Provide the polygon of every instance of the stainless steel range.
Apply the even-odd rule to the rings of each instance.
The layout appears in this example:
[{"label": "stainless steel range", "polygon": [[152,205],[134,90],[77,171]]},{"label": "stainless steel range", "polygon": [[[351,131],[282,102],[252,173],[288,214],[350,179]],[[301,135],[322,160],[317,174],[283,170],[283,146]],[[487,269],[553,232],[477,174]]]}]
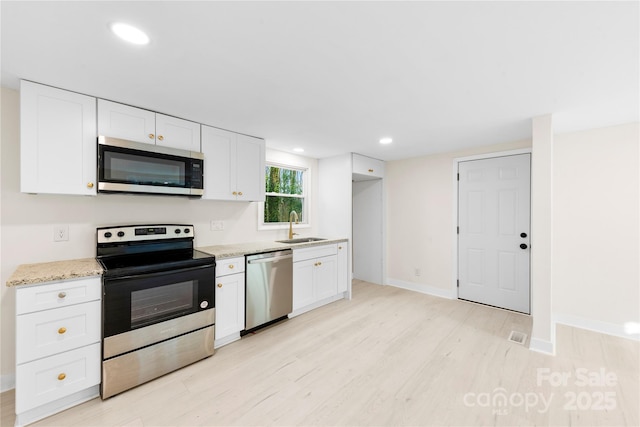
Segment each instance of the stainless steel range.
[{"label": "stainless steel range", "polygon": [[97,229],[97,258],[104,269],[103,280],[103,353],[101,394],[104,399],[214,354],[215,295],[214,291],[215,269],[215,257],[193,249],[193,225],[154,225],[107,227]]}]

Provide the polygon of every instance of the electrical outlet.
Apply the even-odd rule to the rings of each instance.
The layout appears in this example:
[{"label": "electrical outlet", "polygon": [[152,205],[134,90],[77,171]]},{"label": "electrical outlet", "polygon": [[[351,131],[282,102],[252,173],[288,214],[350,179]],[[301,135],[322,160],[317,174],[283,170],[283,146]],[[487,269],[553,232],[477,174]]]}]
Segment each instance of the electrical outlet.
[{"label": "electrical outlet", "polygon": [[419,268],[415,268],[415,276],[419,277],[421,274],[421,270]]},{"label": "electrical outlet", "polygon": [[55,226],[54,227],[54,239],[53,237],[54,242],[67,241],[69,240],[69,226],[67,225],[57,225]]},{"label": "electrical outlet", "polygon": [[210,229],[213,231],[220,231],[224,230],[224,222],[222,221],[211,221],[210,224]]}]

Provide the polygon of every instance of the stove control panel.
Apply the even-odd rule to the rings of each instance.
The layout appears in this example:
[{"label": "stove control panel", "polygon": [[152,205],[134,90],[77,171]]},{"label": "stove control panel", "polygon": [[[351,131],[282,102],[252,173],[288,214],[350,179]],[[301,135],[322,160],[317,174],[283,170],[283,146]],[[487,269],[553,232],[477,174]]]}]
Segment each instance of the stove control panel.
[{"label": "stove control panel", "polygon": [[193,238],[194,232],[194,225],[175,224],[169,225],[164,224],[160,225],[144,225],[105,227],[97,228],[97,243],[123,242],[136,241],[173,239],[180,238]]}]

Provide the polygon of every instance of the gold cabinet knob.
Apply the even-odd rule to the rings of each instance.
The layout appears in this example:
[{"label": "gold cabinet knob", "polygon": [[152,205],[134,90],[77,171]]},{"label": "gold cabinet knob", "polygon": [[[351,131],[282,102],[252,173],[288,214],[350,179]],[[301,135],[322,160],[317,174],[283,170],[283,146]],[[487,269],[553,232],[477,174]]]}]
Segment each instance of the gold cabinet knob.
[{"label": "gold cabinet knob", "polygon": [[57,378],[59,378],[57,379],[61,381],[64,380],[66,378],[66,374],[64,373],[60,373]]},{"label": "gold cabinet knob", "polygon": [[58,333],[62,335],[62,334],[66,333],[67,329],[65,327],[61,327],[58,329]]},{"label": "gold cabinet knob", "polygon": [[342,248],[342,246],[338,246],[338,249],[341,250]]},{"label": "gold cabinet knob", "polygon": [[164,137],[161,135],[160,134],[157,138],[158,140],[163,141]]},{"label": "gold cabinet knob", "polygon": [[87,186],[88,188],[92,188],[94,187],[94,183],[93,182],[89,182],[88,184],[87,182]]},{"label": "gold cabinet knob", "polygon": [[322,263],[320,262],[318,262],[318,266],[322,265]]},{"label": "gold cabinet knob", "polygon": [[66,297],[66,292],[61,292],[58,294],[58,298],[62,299]]},{"label": "gold cabinet knob", "polygon": [[374,170],[372,169],[368,169],[368,172],[372,173]]},{"label": "gold cabinet knob", "polygon": [[232,265],[231,263],[228,267],[229,269],[233,269],[234,267],[233,263]]},{"label": "gold cabinet knob", "polygon": [[155,135],[154,134],[150,134],[148,135],[149,139],[154,139],[155,137]]},{"label": "gold cabinet knob", "polygon": [[238,194],[235,190],[232,194],[235,196],[239,195]]},{"label": "gold cabinet knob", "polygon": [[238,192],[238,195],[241,196],[244,194],[242,192]]},{"label": "gold cabinet knob", "polygon": [[218,288],[222,288],[223,287],[222,283],[219,283],[217,284]]}]

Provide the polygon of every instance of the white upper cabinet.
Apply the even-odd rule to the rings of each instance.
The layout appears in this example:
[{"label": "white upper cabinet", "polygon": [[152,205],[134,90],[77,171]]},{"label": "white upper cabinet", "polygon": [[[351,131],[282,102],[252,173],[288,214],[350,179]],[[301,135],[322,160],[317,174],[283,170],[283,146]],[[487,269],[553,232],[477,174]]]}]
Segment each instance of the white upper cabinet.
[{"label": "white upper cabinet", "polygon": [[21,80],[20,96],[21,130],[21,191],[29,193],[43,193],[85,195],[96,195],[96,98]]},{"label": "white upper cabinet", "polygon": [[353,179],[357,181],[384,178],[384,162],[380,160],[354,153],[352,153],[352,169]]},{"label": "white upper cabinet", "polygon": [[200,124],[182,119],[157,113],[150,111],[101,99],[98,99],[98,134],[111,137],[181,149],[191,151],[200,152]]},{"label": "white upper cabinet", "polygon": [[203,199],[249,201],[264,201],[265,195],[265,143],[262,139],[251,137],[212,127],[202,125],[202,151],[205,155],[204,178],[205,178]]}]

